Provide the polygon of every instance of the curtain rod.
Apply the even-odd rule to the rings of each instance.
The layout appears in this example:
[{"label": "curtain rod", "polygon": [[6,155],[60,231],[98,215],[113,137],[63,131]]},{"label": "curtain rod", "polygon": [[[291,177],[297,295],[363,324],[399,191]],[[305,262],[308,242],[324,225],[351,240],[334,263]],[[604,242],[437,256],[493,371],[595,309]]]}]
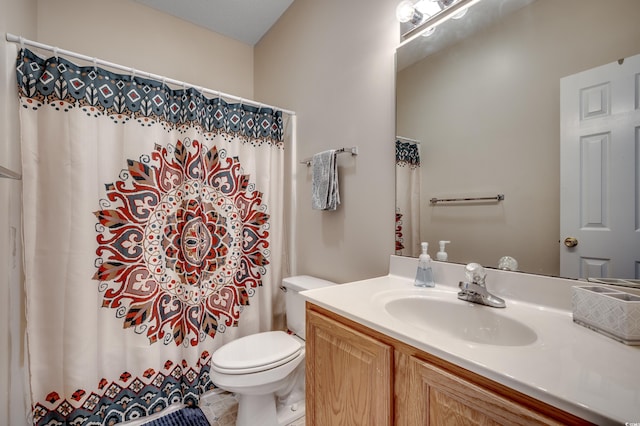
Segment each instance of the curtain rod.
[{"label": "curtain rod", "polygon": [[106,66],[115,69],[131,73],[137,76],[142,76],[161,81],[165,83],[186,87],[191,87],[201,92],[228,99],[238,101],[242,104],[249,104],[261,108],[263,107],[281,111],[292,116],[297,115],[292,111],[236,96],[221,92],[205,88],[181,81],[173,79],[117,64],[71,51],[59,48],[24,38],[10,33],[6,33],[6,40],[9,42],[17,43],[24,47],[25,45],[53,52],[55,56],[62,55],[80,59],[97,65]]},{"label": "curtain rod", "polygon": [[418,140],[413,139],[401,136],[396,136],[396,139],[403,140],[409,142],[411,142],[419,144],[422,143]]}]

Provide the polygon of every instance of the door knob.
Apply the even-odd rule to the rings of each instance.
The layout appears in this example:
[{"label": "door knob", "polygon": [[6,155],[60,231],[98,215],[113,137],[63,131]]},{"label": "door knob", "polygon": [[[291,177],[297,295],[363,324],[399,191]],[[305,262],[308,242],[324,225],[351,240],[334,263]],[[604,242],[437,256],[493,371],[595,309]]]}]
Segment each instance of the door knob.
[{"label": "door knob", "polygon": [[572,237],[566,237],[564,241],[565,246],[570,247],[574,247],[578,245],[578,241],[576,238]]}]

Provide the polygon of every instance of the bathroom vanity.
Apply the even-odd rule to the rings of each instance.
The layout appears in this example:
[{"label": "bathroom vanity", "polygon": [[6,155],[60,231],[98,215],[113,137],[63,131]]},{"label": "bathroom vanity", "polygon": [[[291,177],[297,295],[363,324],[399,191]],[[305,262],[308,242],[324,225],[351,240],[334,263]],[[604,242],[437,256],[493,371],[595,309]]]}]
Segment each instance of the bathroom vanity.
[{"label": "bathroom vanity", "polygon": [[307,300],[307,414],[309,424],[423,425],[428,424],[621,424],[640,421],[640,347],[628,346],[574,323],[571,314],[571,287],[576,281],[494,270],[487,275],[487,288],[507,300],[507,307],[503,309],[480,306],[457,300],[457,284],[464,276],[464,266],[434,261],[436,288],[414,288],[413,281],[417,259],[391,257],[390,275],[303,293]]}]

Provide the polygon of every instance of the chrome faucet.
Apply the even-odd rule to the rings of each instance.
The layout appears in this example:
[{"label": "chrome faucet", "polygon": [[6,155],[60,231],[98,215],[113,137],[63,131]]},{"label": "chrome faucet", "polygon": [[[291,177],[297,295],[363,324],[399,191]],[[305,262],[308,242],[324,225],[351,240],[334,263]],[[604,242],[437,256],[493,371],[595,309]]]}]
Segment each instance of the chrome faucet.
[{"label": "chrome faucet", "polygon": [[466,281],[460,281],[459,284],[460,291],[458,293],[458,299],[497,308],[504,308],[506,305],[504,300],[488,292],[485,285],[486,273],[481,265],[477,263],[468,263],[465,268]]}]

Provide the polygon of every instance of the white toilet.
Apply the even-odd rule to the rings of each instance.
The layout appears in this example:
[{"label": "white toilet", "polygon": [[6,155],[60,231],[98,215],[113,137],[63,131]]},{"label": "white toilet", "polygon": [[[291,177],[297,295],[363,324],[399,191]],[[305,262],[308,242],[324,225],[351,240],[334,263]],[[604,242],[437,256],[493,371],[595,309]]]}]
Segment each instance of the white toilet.
[{"label": "white toilet", "polygon": [[267,426],[282,426],[303,416],[305,404],[304,400],[305,314],[305,299],[298,293],[302,291],[333,285],[336,283],[308,276],[295,276],[283,279],[282,288],[285,293],[287,327],[294,335],[281,331],[273,331],[254,334],[237,339],[224,345],[212,354],[211,379],[218,388],[237,394],[239,403],[236,426],[262,425]]}]

